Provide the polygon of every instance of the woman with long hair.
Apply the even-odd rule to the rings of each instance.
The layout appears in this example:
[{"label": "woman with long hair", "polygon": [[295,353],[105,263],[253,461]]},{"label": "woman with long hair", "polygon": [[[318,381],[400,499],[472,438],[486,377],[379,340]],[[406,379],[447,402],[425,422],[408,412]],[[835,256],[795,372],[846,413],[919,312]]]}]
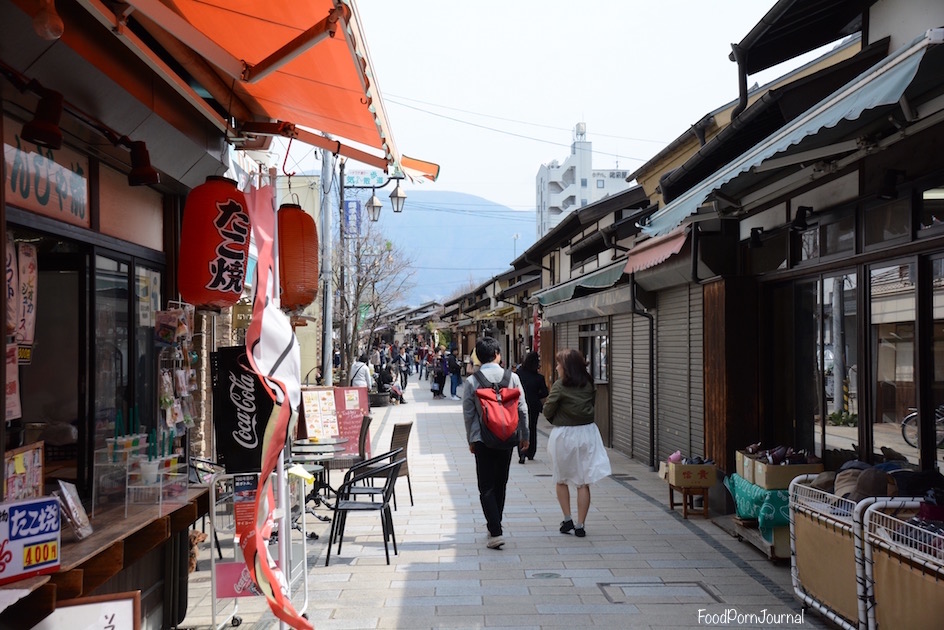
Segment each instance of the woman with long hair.
[{"label": "woman with long hair", "polygon": [[[557,496],[564,518],[560,526],[560,532],[565,534],[573,531],[577,537],[585,537],[585,523],[591,500],[590,485],[611,474],[611,468],[599,430],[594,421],[595,388],[584,355],[576,349],[563,349],[556,354],[556,371],[558,378],[553,383],[543,408],[546,419],[554,426],[548,440],[548,450]],[[571,516],[569,484],[575,485],[577,490],[577,518],[576,523]]]}]

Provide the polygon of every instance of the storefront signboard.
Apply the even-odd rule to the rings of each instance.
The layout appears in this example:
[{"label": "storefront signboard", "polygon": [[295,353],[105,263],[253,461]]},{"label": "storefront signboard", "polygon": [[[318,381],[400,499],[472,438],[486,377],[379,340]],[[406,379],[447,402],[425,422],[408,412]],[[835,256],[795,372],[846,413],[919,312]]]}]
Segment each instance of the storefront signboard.
[{"label": "storefront signboard", "polygon": [[37,575],[55,572],[59,569],[61,543],[60,536],[61,514],[57,498],[43,497],[43,498],[0,504],[0,585]]},{"label": "storefront signboard", "polygon": [[4,118],[4,157],[7,176],[4,182],[6,189],[6,200],[9,204],[68,223],[90,228],[89,201],[89,162],[87,157],[66,147],[57,150],[41,147],[20,138],[20,124],[8,118]]}]

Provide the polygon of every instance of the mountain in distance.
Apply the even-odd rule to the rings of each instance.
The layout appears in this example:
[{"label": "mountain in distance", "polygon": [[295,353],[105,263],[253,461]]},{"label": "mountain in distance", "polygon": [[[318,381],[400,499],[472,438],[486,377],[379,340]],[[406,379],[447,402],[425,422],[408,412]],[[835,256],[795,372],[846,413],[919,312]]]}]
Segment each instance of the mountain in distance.
[{"label": "mountain in distance", "polygon": [[378,191],[378,196],[384,203],[379,226],[383,235],[411,258],[415,272],[412,280],[414,285],[404,297],[403,304],[414,307],[430,301],[442,302],[455,295],[460,289],[464,291],[510,269],[512,261],[536,241],[536,219],[534,211],[517,211],[475,195],[444,191],[425,191],[412,189],[408,192],[402,213],[394,214],[383,191]]}]

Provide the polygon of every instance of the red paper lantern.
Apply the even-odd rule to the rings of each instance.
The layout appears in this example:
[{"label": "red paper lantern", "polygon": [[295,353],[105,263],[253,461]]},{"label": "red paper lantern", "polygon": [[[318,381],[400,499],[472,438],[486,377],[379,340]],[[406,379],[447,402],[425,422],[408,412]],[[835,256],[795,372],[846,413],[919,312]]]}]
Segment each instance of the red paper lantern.
[{"label": "red paper lantern", "polygon": [[281,309],[292,311],[300,310],[314,301],[317,294],[319,265],[318,256],[318,235],[314,219],[297,204],[282,204],[278,212],[278,241]]},{"label": "red paper lantern", "polygon": [[183,300],[202,308],[215,310],[232,306],[239,300],[243,289],[249,253],[250,235],[250,223],[245,195],[238,190],[235,181],[223,177],[209,176],[205,183],[193,189],[188,196],[185,206],[182,226],[178,274],[179,291]]}]

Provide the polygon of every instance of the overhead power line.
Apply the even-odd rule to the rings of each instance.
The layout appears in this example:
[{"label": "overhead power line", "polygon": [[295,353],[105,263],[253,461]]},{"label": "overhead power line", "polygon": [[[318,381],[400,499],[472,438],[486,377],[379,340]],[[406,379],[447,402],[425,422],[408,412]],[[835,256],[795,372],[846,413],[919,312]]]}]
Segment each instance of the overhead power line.
[{"label": "overhead power line", "polygon": [[[388,94],[385,94],[385,101],[397,104],[407,106],[406,104],[397,102],[397,100],[408,101],[424,105],[492,119],[559,131],[571,132],[573,128],[565,128],[526,121],[477,112],[397,95]],[[594,132],[594,136],[604,137],[622,140],[653,143],[662,146],[669,144],[665,141],[623,136]]]},{"label": "overhead power line", "polygon": [[[393,100],[387,99],[387,102],[393,103],[403,107],[462,124],[518,138],[566,148],[570,148],[570,144],[561,143],[531,136],[503,130],[449,116],[411,105]],[[593,150],[594,155],[601,155],[614,157],[618,159],[626,159],[641,162],[646,162],[648,158],[639,158],[615,153]]]}]

